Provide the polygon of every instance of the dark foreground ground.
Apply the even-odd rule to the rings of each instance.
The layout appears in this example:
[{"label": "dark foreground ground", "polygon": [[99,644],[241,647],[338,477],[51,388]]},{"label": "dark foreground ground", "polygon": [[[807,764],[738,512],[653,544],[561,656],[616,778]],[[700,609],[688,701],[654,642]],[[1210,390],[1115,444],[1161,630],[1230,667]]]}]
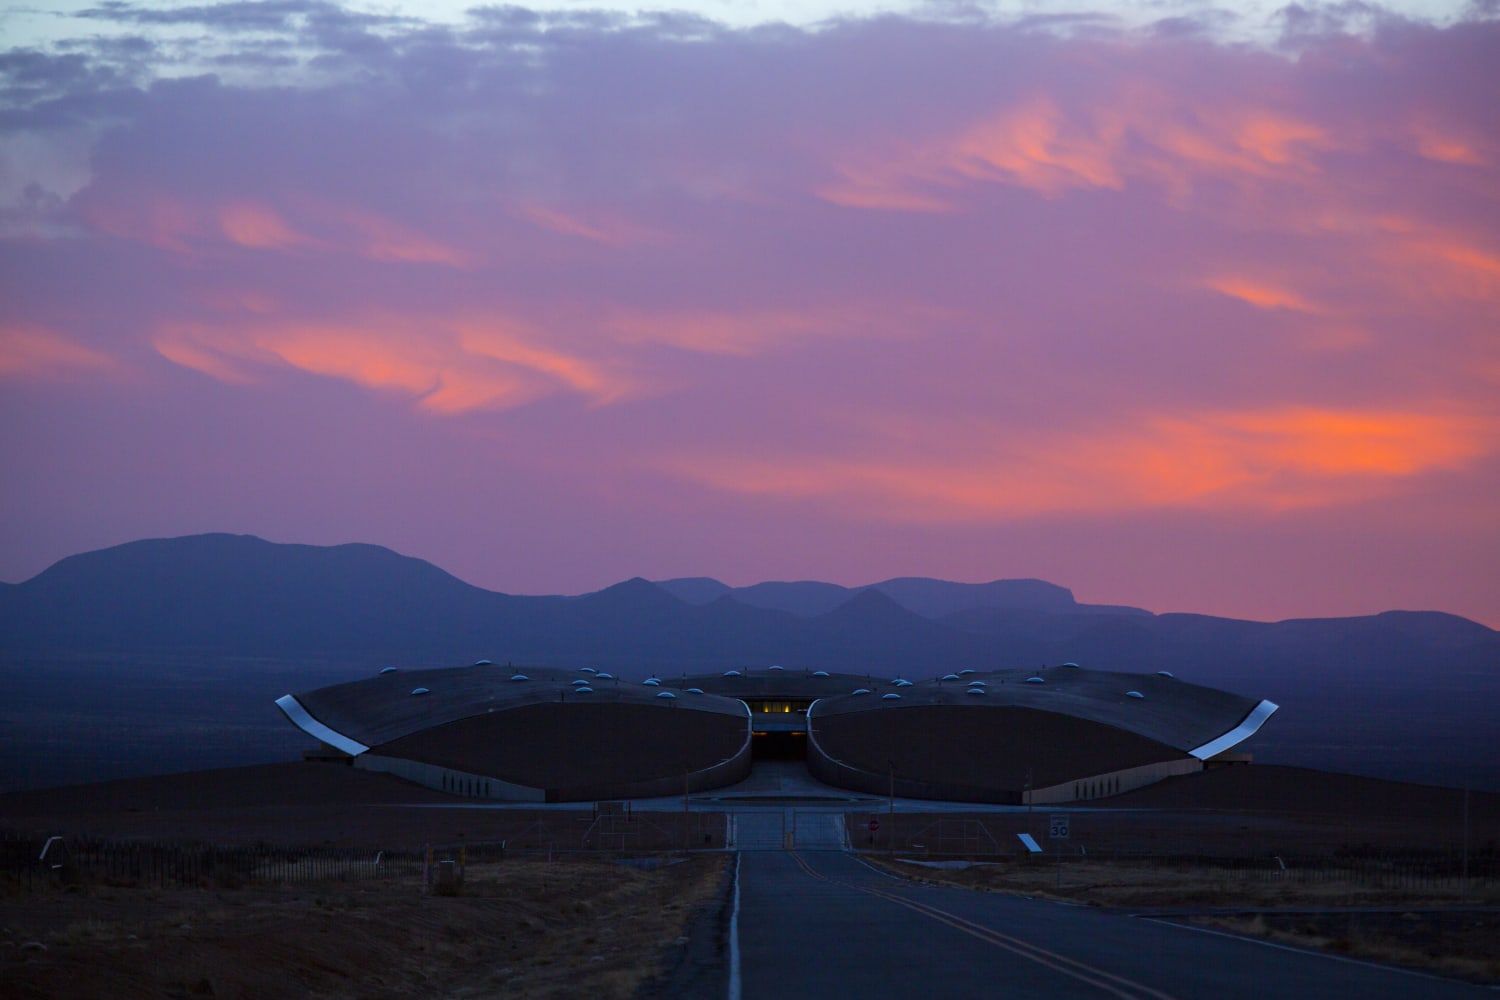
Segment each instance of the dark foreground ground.
[{"label": "dark foreground ground", "polygon": [[382,879],[261,885],[225,883],[167,887],[96,878],[28,889],[13,878],[0,877],[0,994],[7,998],[109,997],[124,1000],[170,997],[303,998],[388,998],[473,996],[566,997],[701,996],[692,965],[696,953],[722,951],[718,916],[727,884],[727,855],[703,855],[652,871],[604,861],[525,859],[469,867],[461,889],[454,894],[424,893],[417,873]]},{"label": "dark foreground ground", "polygon": [[[723,981],[728,885],[725,853],[696,853],[685,863],[643,868],[621,863],[620,855],[721,848],[725,815],[717,812],[491,809],[391,778],[325,762],[298,762],[0,795],[0,827],[23,866],[0,874],[0,980],[5,996],[409,996],[413,995],[630,996],[716,995]],[[1496,913],[1500,796],[1253,764],[1211,771],[1081,806],[989,813],[851,812],[845,815],[852,845],[880,857],[891,846],[904,877],[982,891],[1058,897],[1113,910],[1152,912],[1358,957],[1410,964],[1485,983],[1500,979]],[[27,851],[52,834],[69,844],[212,844],[265,852],[290,847],[342,850],[361,864],[382,851],[387,868],[375,879],[352,871],[275,883],[246,868],[215,868],[173,880],[131,870],[81,875],[36,865]],[[425,894],[413,861],[425,843],[470,851],[471,869],[460,895]],[[1042,858],[1024,858],[1015,834],[1029,829],[1048,850]],[[1046,836],[1059,815],[1070,821],[1067,841]]]},{"label": "dark foreground ground", "polygon": [[508,844],[518,850],[661,850],[691,847],[723,848],[723,820],[720,814],[656,812],[601,818],[591,804],[565,810],[476,808],[474,802],[383,775],[328,762],[298,762],[216,770],[0,795],[0,828],[28,834],[65,834],[112,838],[191,840],[230,845],[261,843],[413,851],[427,844]]}]

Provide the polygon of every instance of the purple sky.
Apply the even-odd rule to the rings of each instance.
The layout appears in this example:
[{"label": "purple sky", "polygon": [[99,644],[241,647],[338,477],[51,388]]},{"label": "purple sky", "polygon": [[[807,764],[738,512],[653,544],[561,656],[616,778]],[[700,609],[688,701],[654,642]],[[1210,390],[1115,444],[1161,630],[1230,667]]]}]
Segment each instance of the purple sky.
[{"label": "purple sky", "polygon": [[179,8],[107,4],[80,18],[76,38],[0,55],[0,578],[18,582],[68,554],[143,537],[225,530],[317,545],[367,540],[427,559],[476,584],[516,593],[586,592],[634,575],[868,582],[904,574],[974,581],[1035,575],[1073,588],[1080,600],[1268,619],[1435,607],[1500,626],[1500,11],[1492,2],[1441,28],[1362,7],[1357,25],[1308,5],[1282,12],[1274,45],[1231,39],[1211,10],[1127,32],[1103,20],[874,19],[736,30],[692,17],[542,16],[494,7],[455,27],[352,13],[322,2],[282,1]]}]

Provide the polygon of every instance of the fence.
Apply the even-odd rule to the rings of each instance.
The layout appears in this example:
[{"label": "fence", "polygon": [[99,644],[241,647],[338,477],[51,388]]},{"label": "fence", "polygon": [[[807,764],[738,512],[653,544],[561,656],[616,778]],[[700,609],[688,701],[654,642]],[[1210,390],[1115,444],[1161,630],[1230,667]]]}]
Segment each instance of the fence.
[{"label": "fence", "polygon": [[1080,860],[1122,865],[1131,864],[1180,869],[1206,881],[1284,883],[1303,885],[1344,885],[1379,891],[1414,891],[1444,893],[1500,893],[1500,857],[1488,853],[1464,859],[1461,854],[1445,852],[1422,853],[1408,851],[1400,854],[1353,856],[1325,855],[1262,855],[1242,857],[1216,857],[1181,855],[1151,855],[1119,853],[1062,856],[1059,860],[1065,865]]},{"label": "fence", "polygon": [[925,841],[895,848],[898,856],[931,858],[956,857],[1057,870],[1062,879],[1076,872],[1087,881],[1104,876],[1106,882],[1123,885],[1129,882],[1128,872],[1151,872],[1206,886],[1295,885],[1301,887],[1325,886],[1335,890],[1384,893],[1500,897],[1500,856],[1490,851],[1465,858],[1459,852],[1403,852],[1344,855],[1261,854],[1238,856],[1138,852],[1058,850],[1054,842],[1044,854],[992,853],[984,846],[954,850],[958,840],[936,838],[929,829]]}]

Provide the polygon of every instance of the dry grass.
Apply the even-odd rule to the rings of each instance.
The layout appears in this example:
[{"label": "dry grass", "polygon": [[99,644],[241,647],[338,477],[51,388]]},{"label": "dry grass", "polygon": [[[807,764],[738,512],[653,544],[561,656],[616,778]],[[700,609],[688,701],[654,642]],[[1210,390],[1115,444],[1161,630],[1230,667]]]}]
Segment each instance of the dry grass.
[{"label": "dry grass", "polygon": [[1500,984],[1500,915],[1491,913],[1451,912],[1364,913],[1309,914],[1305,913],[1232,915],[1192,918],[1192,923],[1243,935],[1384,963],[1429,971],[1441,975],[1489,984]]},{"label": "dry grass", "polygon": [[[1500,983],[1500,913],[1469,908],[1500,904],[1500,886],[1493,881],[1471,883],[1468,894],[1458,887],[1402,886],[1331,869],[1314,881],[1212,868],[1120,861],[1076,861],[1060,866],[1046,862],[1010,861],[953,870],[869,859],[904,877],[935,884],[1056,899],[1135,911],[1180,908],[1268,909],[1273,912],[1235,913],[1180,917],[1185,921],[1228,931],[1484,983]],[[1347,908],[1388,908],[1384,913]]]},{"label": "dry grass", "polygon": [[1315,880],[1295,872],[1281,878],[1264,871],[1245,871],[1207,866],[1162,864],[1145,861],[1070,861],[1064,864],[1015,860],[955,869],[942,869],[871,858],[906,878],[985,891],[994,891],[1063,899],[1106,907],[1134,909],[1191,906],[1216,907],[1256,907],[1439,906],[1500,904],[1500,884],[1474,881],[1465,895],[1455,879],[1451,887],[1438,884],[1407,886],[1334,869],[1319,873]]},{"label": "dry grass", "polygon": [[415,996],[626,997],[634,995],[695,932],[708,933],[692,918],[719,899],[726,875],[724,858],[715,854],[648,872],[605,862],[512,861],[470,868],[459,895],[423,895],[418,880],[228,889],[144,889],[90,885],[25,892],[14,888],[0,899],[0,976],[7,997],[117,996],[121,998],[193,995],[279,997],[374,998]]}]

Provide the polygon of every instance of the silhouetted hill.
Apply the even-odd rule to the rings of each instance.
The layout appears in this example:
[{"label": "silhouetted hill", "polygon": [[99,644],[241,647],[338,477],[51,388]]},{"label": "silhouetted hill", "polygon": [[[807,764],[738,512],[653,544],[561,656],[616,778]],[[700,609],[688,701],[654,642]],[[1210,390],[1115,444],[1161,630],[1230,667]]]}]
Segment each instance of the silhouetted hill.
[{"label": "silhouetted hill", "polygon": [[32,724],[42,736],[96,712],[131,721],[128,733],[140,733],[166,712],[202,727],[233,708],[270,729],[282,724],[269,702],[275,695],[365,674],[385,665],[439,666],[488,658],[500,663],[605,668],[625,678],[766,665],[921,678],[963,668],[1032,667],[1072,660],[1099,670],[1173,672],[1178,678],[1276,701],[1283,708],[1248,747],[1262,760],[1410,779],[1500,787],[1500,767],[1493,755],[1493,720],[1500,716],[1500,632],[1439,612],[1394,611],[1368,617],[1257,622],[1076,604],[1069,590],[1039,580],[1003,580],[977,585],[905,577],[856,589],[808,581],[732,589],[704,577],[653,584],[638,578],[580,597],[516,597],[475,588],[426,562],[371,545],[278,545],[248,536],[204,535],[138,542],[67,558],[25,583],[0,586],[0,662],[10,706],[0,720],[9,736]]},{"label": "silhouetted hill", "polygon": [[683,602],[694,605],[708,604],[731,593],[732,589],[727,585],[710,577],[694,577],[655,582],[658,586]]},{"label": "silhouetted hill", "polygon": [[726,595],[751,606],[782,610],[808,618],[827,614],[860,592],[879,591],[910,612],[932,619],[976,609],[1024,610],[1068,614],[1150,614],[1142,609],[1120,606],[1077,604],[1070,589],[1036,579],[999,580],[981,584],[966,584],[928,578],[904,577],[853,588],[815,581],[767,582],[735,589],[710,578],[685,578],[658,582],[660,587],[689,604],[707,603]]},{"label": "silhouetted hill", "polygon": [[813,581],[767,582],[734,589],[730,596],[735,600],[751,606],[778,610],[805,617],[814,617],[827,614],[849,601],[857,591],[837,585]]},{"label": "silhouetted hill", "polygon": [[6,646],[132,649],[217,648],[248,652],[280,652],[379,647],[406,649],[441,629],[461,644],[472,622],[482,619],[508,598],[469,585],[426,562],[375,545],[355,544],[324,547],[273,544],[251,536],[207,535],[140,541],[66,558],[32,579],[0,593],[0,631]]}]

